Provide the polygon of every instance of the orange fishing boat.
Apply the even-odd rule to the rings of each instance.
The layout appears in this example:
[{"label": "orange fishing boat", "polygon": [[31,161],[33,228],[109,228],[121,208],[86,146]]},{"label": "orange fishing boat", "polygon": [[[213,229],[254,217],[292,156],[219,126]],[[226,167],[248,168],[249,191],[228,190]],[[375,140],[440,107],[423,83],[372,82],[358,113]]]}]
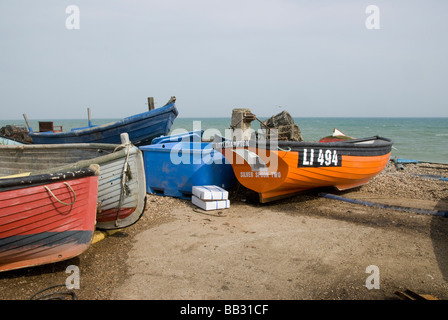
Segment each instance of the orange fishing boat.
[{"label": "orange fishing boat", "polygon": [[235,174],[239,182],[247,188],[259,193],[260,202],[264,203],[286,197],[291,196],[309,189],[332,186],[340,190],[344,190],[365,184],[384,169],[390,157],[392,145],[392,141],[386,138],[376,136],[366,138],[329,142],[268,141],[257,141],[253,140],[241,141],[223,141],[215,140],[213,147],[224,154],[227,161],[231,163]]}]

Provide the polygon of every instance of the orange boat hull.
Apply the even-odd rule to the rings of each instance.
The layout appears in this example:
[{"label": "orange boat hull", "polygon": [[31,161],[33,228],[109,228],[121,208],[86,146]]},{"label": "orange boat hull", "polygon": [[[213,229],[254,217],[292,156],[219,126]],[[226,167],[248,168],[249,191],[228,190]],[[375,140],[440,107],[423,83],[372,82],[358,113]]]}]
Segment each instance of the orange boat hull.
[{"label": "orange boat hull", "polygon": [[[226,158],[232,165],[235,174],[239,182],[247,188],[259,193],[260,202],[264,203],[293,195],[306,190],[323,187],[334,187],[340,190],[344,190],[365,184],[373,177],[379,174],[386,166],[391,154],[389,147],[383,148],[383,151],[368,152],[365,148],[358,152],[342,151],[326,142],[321,149],[316,143],[311,148],[306,145],[296,150],[285,150],[281,148],[272,151],[248,146],[244,148],[246,152],[235,152],[236,148],[225,148],[221,149]],[[252,159],[256,157],[258,162],[267,164],[260,169],[255,167],[243,153],[252,155]],[[328,157],[324,157],[326,150]],[[319,151],[322,156],[319,158]]]}]

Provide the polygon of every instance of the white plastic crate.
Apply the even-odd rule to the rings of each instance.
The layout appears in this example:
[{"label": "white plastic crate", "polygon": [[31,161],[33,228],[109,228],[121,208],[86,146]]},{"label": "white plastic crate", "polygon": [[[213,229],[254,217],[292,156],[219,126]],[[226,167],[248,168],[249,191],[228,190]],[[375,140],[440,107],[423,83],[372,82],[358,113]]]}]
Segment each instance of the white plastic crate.
[{"label": "white plastic crate", "polygon": [[215,210],[229,208],[230,206],[230,200],[204,200],[200,199],[194,195],[192,197],[192,203],[204,210]]},{"label": "white plastic crate", "polygon": [[205,200],[227,200],[228,198],[228,191],[222,188],[215,185],[207,185],[205,186],[193,186],[192,191],[193,195],[200,199]]}]

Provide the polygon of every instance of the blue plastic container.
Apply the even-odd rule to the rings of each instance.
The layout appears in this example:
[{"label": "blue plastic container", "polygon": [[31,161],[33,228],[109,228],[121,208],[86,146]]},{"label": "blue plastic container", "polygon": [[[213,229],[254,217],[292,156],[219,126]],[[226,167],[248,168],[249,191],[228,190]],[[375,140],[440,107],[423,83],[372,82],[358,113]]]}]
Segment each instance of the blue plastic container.
[{"label": "blue plastic container", "polygon": [[203,130],[199,130],[195,131],[192,131],[175,135],[161,136],[154,139],[153,139],[151,144],[167,143],[172,142],[199,142],[202,140]]},{"label": "blue plastic container", "polygon": [[232,189],[236,183],[236,179],[231,165],[226,162],[224,156],[212,148],[211,143],[197,142],[169,142],[143,146],[139,148],[143,153],[146,181],[146,189],[147,193],[176,197],[186,199],[190,199],[192,194],[192,187],[203,185],[216,185],[228,190]]}]

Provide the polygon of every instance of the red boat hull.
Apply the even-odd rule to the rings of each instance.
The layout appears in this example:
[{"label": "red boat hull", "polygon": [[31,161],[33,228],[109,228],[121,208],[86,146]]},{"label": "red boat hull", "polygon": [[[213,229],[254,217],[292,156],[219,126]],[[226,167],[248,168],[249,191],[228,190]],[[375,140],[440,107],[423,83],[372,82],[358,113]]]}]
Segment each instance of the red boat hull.
[{"label": "red boat hull", "polygon": [[20,178],[8,179],[1,179],[0,185],[0,271],[8,270],[50,263],[72,258],[84,252],[90,245],[95,227],[98,183],[98,176],[89,169],[83,169],[83,174],[70,176],[65,175],[61,179],[61,174],[46,175],[58,178],[30,182],[28,186],[25,181],[31,177],[21,178],[26,183],[19,184],[11,184],[5,187],[3,183],[7,180],[16,180]]}]

